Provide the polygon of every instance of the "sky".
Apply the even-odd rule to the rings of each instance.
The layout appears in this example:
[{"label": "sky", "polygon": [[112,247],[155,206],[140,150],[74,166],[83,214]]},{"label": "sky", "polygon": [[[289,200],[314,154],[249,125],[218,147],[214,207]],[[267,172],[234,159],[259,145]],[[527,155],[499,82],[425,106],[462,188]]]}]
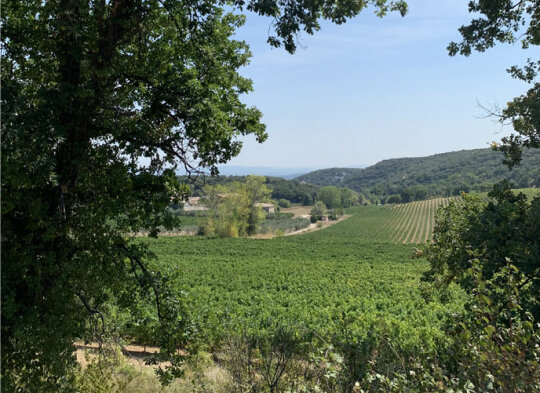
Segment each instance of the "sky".
[{"label": "sky", "polygon": [[480,107],[504,106],[507,101],[526,90],[526,85],[511,78],[505,70],[511,66],[523,64],[527,56],[520,44],[500,45],[483,53],[474,53],[469,57],[449,57],[446,48],[450,41],[459,41],[458,28],[472,20],[467,8],[468,0],[411,0],[409,4],[409,13],[403,18],[396,13],[378,19],[370,9],[341,26],[322,22],[322,28],[312,36],[304,33],[299,36],[299,47],[295,54],[290,55],[282,48],[272,48],[266,43],[271,19],[248,13],[246,24],[237,31],[236,39],[245,40],[250,46],[253,56],[249,65],[241,69],[240,73],[253,81],[254,91],[243,97],[243,102],[262,111],[269,138],[261,145],[251,136],[242,138],[244,146],[240,155],[230,161],[229,165],[321,168],[373,164],[383,159],[422,156],[465,149],[484,148],[512,131],[509,127],[502,127]]}]

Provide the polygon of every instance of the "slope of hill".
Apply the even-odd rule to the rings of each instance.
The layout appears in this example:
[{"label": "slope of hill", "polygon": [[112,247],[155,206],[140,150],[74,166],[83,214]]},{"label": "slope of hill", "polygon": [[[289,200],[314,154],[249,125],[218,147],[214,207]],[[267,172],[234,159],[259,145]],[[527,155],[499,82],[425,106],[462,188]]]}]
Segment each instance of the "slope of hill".
[{"label": "slope of hill", "polygon": [[404,201],[418,200],[436,196],[448,196],[457,195],[461,191],[488,191],[493,183],[507,178],[519,187],[540,187],[540,149],[531,149],[524,152],[522,164],[511,171],[502,163],[502,154],[488,149],[477,149],[446,153],[425,157],[391,159],[382,161],[365,169],[335,168],[316,171],[297,177],[296,180],[321,186],[332,185],[343,187],[347,187],[365,194],[381,198],[398,193]]}]

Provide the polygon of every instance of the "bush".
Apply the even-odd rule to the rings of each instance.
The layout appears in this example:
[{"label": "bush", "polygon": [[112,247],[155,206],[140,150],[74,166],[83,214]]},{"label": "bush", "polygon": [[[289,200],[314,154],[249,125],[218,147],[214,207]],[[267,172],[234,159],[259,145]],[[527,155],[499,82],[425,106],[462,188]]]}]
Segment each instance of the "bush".
[{"label": "bush", "polygon": [[399,194],[395,194],[387,197],[385,201],[385,204],[398,204],[402,202],[402,198]]},{"label": "bush", "polygon": [[289,201],[285,199],[279,199],[278,202],[278,206],[282,208],[289,208],[291,205],[290,201]]}]

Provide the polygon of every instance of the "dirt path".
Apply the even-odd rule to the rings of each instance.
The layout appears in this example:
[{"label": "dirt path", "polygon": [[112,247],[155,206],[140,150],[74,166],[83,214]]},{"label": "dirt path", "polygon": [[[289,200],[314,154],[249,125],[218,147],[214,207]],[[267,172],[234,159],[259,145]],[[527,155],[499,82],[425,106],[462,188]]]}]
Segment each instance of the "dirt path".
[{"label": "dirt path", "polygon": [[[297,231],[287,233],[283,236],[289,236],[301,234],[309,232],[312,232],[323,229],[336,224],[339,222],[343,221],[351,217],[351,215],[344,215],[337,220],[325,222],[312,223],[307,227]],[[317,224],[319,223],[323,224],[322,225],[318,227]]]}]

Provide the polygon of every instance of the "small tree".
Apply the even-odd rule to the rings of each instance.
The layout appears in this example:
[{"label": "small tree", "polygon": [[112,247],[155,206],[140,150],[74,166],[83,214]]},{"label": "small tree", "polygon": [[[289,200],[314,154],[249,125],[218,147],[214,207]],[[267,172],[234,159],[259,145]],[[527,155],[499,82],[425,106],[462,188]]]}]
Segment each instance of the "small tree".
[{"label": "small tree", "polygon": [[327,211],[325,204],[321,201],[316,201],[314,207],[312,208],[310,212],[311,216],[311,220],[312,222],[316,222],[317,220],[321,220],[323,215],[325,215]]}]

